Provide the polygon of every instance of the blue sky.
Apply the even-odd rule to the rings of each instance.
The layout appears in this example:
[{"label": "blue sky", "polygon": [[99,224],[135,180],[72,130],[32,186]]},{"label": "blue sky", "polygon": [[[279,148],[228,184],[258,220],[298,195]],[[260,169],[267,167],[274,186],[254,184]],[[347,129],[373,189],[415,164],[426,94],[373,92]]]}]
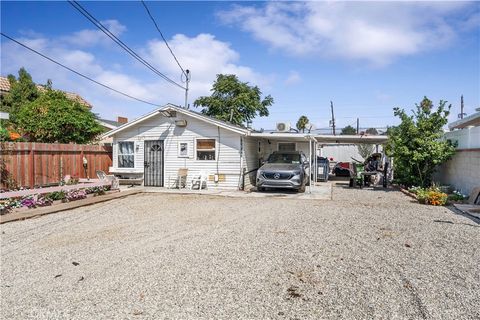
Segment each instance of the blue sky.
[{"label": "blue sky", "polygon": [[[265,94],[270,94],[276,99],[269,118],[255,118],[254,128],[273,128],[276,122],[287,121],[294,124],[300,115],[306,115],[316,127],[327,127],[330,116],[330,100],[334,102],[338,128],[353,123],[359,116],[361,127],[380,127],[397,123],[392,111],[395,106],[410,109],[426,95],[435,102],[446,100],[452,104],[452,121],[459,112],[460,94],[464,94],[465,112],[472,113],[480,104],[480,2],[305,2],[147,2],[151,11],[181,64],[192,71],[190,104],[199,96],[207,95],[217,73],[235,73],[242,80],[258,85]],[[1,28],[3,32],[82,73],[130,95],[162,105],[166,103],[183,104],[183,91],[167,83],[132,58],[98,30],[67,2],[15,2],[1,1]],[[137,117],[150,111],[152,106],[133,101],[102,88],[31,53],[2,37],[1,42],[1,75],[16,73],[22,65],[31,73],[35,82],[43,83],[51,78],[55,88],[78,93],[94,105],[93,111],[105,118],[113,119],[117,116]],[[180,72],[140,2],[80,2],[86,9],[147,61],[176,81],[180,81]]]}]

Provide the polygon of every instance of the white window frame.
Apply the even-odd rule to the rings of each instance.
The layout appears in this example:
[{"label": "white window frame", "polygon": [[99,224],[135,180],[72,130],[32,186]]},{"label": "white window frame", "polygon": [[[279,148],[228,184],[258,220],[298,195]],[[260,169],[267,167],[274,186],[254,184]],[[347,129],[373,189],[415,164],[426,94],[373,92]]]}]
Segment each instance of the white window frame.
[{"label": "white window frame", "polygon": [[[186,141],[178,141],[178,158],[190,158],[190,142]],[[181,146],[182,144],[186,144],[187,149],[186,151],[186,155],[182,155],[181,152]]]},{"label": "white window frame", "polygon": [[[216,162],[218,158],[218,141],[216,137],[199,137],[195,139],[194,157],[195,161],[208,162]],[[214,140],[215,142],[215,159],[213,160],[202,160],[197,158],[197,152],[199,151],[197,148],[197,141],[200,140]],[[202,150],[208,151],[212,151],[210,150],[200,149],[200,151],[204,151]]]},{"label": "white window frame", "polygon": [[[118,141],[117,144],[117,167],[120,168],[131,169],[135,168],[135,142],[133,141]],[[130,167],[120,166],[119,156],[133,156],[133,167]],[[121,150],[120,145],[122,143],[131,143],[133,146],[132,151],[133,149],[133,153],[131,154],[121,154],[120,151]]]},{"label": "white window frame", "polygon": [[[294,144],[295,148],[294,146],[294,150],[291,151],[297,151],[297,143],[295,142],[287,142],[283,141],[285,142],[278,142],[277,145],[277,151],[280,151],[280,145],[283,144]],[[289,149],[288,151],[290,151]]]}]

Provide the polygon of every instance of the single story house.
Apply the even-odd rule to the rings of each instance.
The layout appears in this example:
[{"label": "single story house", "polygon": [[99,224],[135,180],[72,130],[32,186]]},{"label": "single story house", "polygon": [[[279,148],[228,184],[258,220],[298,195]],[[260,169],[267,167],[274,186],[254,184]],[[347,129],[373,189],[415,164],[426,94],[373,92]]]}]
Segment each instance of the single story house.
[{"label": "single story house", "polygon": [[293,150],[302,151],[311,159],[316,152],[318,140],[331,143],[349,142],[348,143],[384,141],[387,137],[333,136],[317,136],[305,133],[279,132],[260,132],[215,119],[206,115],[171,104],[170,103],[104,134],[102,138],[113,137],[113,164],[109,172],[123,178],[143,179],[144,186],[169,187],[172,180],[176,179],[179,169],[188,168],[187,183],[203,171],[208,173],[207,188],[227,188],[238,189],[247,188],[255,182],[256,170],[272,152]]},{"label": "single story house", "polygon": [[187,182],[193,177],[199,175],[201,171],[208,172],[207,188],[241,188],[252,183],[256,172],[252,171],[258,168],[262,160],[275,150],[303,150],[308,156],[309,150],[313,149],[312,140],[309,135],[301,134],[287,134],[266,136],[250,129],[224,122],[194,111],[185,109],[171,104],[168,104],[104,134],[102,138],[113,137],[113,165],[110,169],[110,173],[126,178],[142,178],[145,186],[169,186],[169,182],[176,177],[180,168],[188,168]]}]

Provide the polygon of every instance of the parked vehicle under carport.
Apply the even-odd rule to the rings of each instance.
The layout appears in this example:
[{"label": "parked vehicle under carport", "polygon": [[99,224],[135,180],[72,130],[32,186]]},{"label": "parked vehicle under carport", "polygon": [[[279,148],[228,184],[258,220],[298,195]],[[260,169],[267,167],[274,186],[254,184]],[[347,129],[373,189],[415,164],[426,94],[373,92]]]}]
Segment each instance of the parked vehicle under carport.
[{"label": "parked vehicle under carport", "polygon": [[256,185],[258,191],[263,191],[267,188],[282,188],[296,190],[299,192],[305,192],[305,186],[310,182],[310,166],[307,158],[303,152],[295,151],[278,151],[271,154],[263,165],[257,170]]}]

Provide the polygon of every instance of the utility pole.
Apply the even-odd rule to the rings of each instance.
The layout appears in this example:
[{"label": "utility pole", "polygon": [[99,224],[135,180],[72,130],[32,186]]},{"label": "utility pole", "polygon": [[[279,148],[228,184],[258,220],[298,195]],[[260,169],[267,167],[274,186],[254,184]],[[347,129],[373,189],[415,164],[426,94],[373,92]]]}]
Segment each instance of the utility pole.
[{"label": "utility pole", "polygon": [[463,119],[464,115],[464,104],[463,95],[461,95],[461,108],[460,119]]},{"label": "utility pole", "polygon": [[356,134],[359,135],[359,118],[357,118],[356,127]]},{"label": "utility pole", "polygon": [[190,71],[187,69],[185,72],[186,79],[185,96],[185,109],[188,109],[188,94],[190,78]]},{"label": "utility pole", "polygon": [[332,121],[331,119],[332,127],[333,134],[334,136],[336,135],[335,130],[335,120],[334,116],[333,103],[334,102],[330,101],[331,103],[331,109]]}]

